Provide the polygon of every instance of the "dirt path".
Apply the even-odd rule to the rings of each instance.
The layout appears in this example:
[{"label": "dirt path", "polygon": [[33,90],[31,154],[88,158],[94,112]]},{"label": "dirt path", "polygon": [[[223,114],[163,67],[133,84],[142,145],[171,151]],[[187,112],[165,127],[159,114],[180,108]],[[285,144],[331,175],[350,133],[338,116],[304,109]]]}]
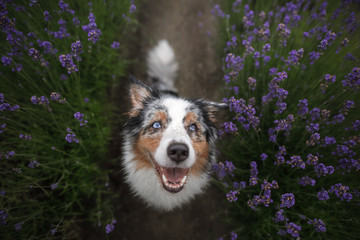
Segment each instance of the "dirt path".
[{"label": "dirt path", "polygon": [[[130,51],[133,58],[138,60],[132,68],[132,74],[142,80],[146,79],[145,68],[145,62],[147,51],[162,39],[167,39],[175,51],[180,68],[178,74],[177,87],[181,96],[202,98],[221,101],[218,89],[222,87],[221,59],[216,54],[213,45],[216,29],[211,12],[213,5],[207,0],[149,0],[138,6],[140,27],[136,34],[136,38],[132,40]],[[163,213],[146,207],[141,200],[135,198],[130,194],[128,186],[123,183],[121,173],[117,176],[113,176],[116,187],[121,194],[115,214],[117,222],[114,232],[109,235],[109,239],[169,239],[173,240],[182,239],[217,239],[226,232],[220,212],[222,208],[221,203],[225,197],[212,185],[204,195],[198,197],[189,204],[170,213]],[[113,141],[113,157],[119,156],[120,141]]]},{"label": "dirt path", "polygon": [[[179,71],[177,85],[180,95],[187,97],[202,97],[220,100],[220,96],[217,96],[217,89],[222,87],[221,77],[222,78],[220,58],[217,58],[213,44],[216,33],[216,29],[211,12],[213,5],[210,0],[178,0],[174,1],[164,0],[147,0],[140,9],[139,16],[140,24],[138,54],[138,58],[141,63],[145,64],[145,58],[148,50],[156,44],[160,39],[167,39],[175,51],[176,56],[180,66]],[[140,72],[134,72],[135,75],[140,77],[145,78],[145,65]]]}]

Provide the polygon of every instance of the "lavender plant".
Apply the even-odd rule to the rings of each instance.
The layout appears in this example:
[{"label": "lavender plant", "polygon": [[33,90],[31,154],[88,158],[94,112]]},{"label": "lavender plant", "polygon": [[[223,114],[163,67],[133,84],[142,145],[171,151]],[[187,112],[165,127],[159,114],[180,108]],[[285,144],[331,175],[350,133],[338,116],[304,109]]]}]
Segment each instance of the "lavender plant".
[{"label": "lavender plant", "polygon": [[219,185],[225,192],[224,197],[228,203],[227,218],[234,230],[223,238],[267,239],[286,238],[323,239],[358,239],[360,235],[360,220],[356,213],[360,211],[359,190],[360,170],[359,148],[360,140],[359,129],[360,69],[359,0],[348,0],[339,2],[302,0],[288,2],[278,1],[246,1],[236,0],[227,2],[222,7],[215,5],[213,13],[219,18],[225,46],[224,66],[224,78],[227,97],[223,99],[229,106],[230,120],[222,123],[221,135],[225,144],[221,148],[227,163],[216,163],[213,168],[218,180]]},{"label": "lavender plant", "polygon": [[109,192],[108,183],[108,170],[101,168],[100,163],[111,164],[111,159],[106,158],[110,136],[110,107],[106,94],[107,89],[118,77],[123,75],[126,64],[120,43],[124,38],[125,31],[136,8],[132,1],[52,1],[36,0],[24,1],[0,0],[0,54],[1,58],[0,69],[0,233],[1,239],[79,239],[80,224],[89,223],[102,228],[104,234],[109,232],[107,224],[114,224],[110,203],[111,197],[103,198]]}]

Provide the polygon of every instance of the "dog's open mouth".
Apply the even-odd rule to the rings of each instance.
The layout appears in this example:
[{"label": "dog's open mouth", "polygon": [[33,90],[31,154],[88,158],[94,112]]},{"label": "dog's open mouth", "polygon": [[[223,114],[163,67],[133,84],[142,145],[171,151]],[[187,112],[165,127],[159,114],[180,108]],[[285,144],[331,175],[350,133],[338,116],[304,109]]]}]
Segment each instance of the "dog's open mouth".
[{"label": "dog's open mouth", "polygon": [[163,186],[165,190],[169,192],[174,193],[180,192],[183,188],[185,184],[188,177],[189,169],[190,168],[168,168],[159,166],[156,162],[152,159],[160,178]]}]

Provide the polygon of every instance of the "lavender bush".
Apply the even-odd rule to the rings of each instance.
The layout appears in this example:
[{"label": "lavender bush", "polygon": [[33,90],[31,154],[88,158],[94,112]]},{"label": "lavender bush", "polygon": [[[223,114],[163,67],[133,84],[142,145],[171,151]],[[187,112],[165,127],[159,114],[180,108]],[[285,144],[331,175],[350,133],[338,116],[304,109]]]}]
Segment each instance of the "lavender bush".
[{"label": "lavender bush", "polygon": [[360,102],[360,69],[359,0],[350,0],[335,2],[301,0],[288,2],[278,1],[237,1],[228,1],[222,6],[216,5],[213,10],[214,15],[220,18],[221,29],[225,30],[223,36],[226,40],[224,62],[224,80],[228,95],[223,101],[229,104],[230,120],[223,123],[220,133],[225,143],[221,150],[227,160],[217,163],[213,168],[228,204],[227,217],[234,230],[223,238],[238,239],[263,239],[286,238],[323,239],[357,239],[360,235],[360,218],[356,215],[360,211],[359,192],[360,177],[359,172],[360,116],[358,107]]},{"label": "lavender bush", "polygon": [[108,170],[102,169],[100,163],[111,164],[111,160],[106,158],[110,136],[110,108],[105,91],[118,77],[123,75],[126,62],[123,58],[121,42],[127,27],[136,8],[132,1],[58,1],[30,0],[24,1],[0,0],[0,133],[0,239],[79,239],[80,223],[89,223],[102,228],[103,232],[108,232],[107,224],[114,223],[109,196],[105,201],[104,196],[108,191]]}]

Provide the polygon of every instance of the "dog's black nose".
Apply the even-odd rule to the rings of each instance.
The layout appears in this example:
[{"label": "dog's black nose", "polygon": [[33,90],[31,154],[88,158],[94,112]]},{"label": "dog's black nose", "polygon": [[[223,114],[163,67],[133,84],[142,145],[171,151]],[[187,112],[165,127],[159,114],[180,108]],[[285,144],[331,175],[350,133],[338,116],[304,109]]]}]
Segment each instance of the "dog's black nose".
[{"label": "dog's black nose", "polygon": [[187,145],[180,143],[172,143],[174,144],[170,144],[167,149],[167,153],[169,157],[169,158],[177,163],[179,163],[187,159],[189,154],[189,150],[187,146]]}]

